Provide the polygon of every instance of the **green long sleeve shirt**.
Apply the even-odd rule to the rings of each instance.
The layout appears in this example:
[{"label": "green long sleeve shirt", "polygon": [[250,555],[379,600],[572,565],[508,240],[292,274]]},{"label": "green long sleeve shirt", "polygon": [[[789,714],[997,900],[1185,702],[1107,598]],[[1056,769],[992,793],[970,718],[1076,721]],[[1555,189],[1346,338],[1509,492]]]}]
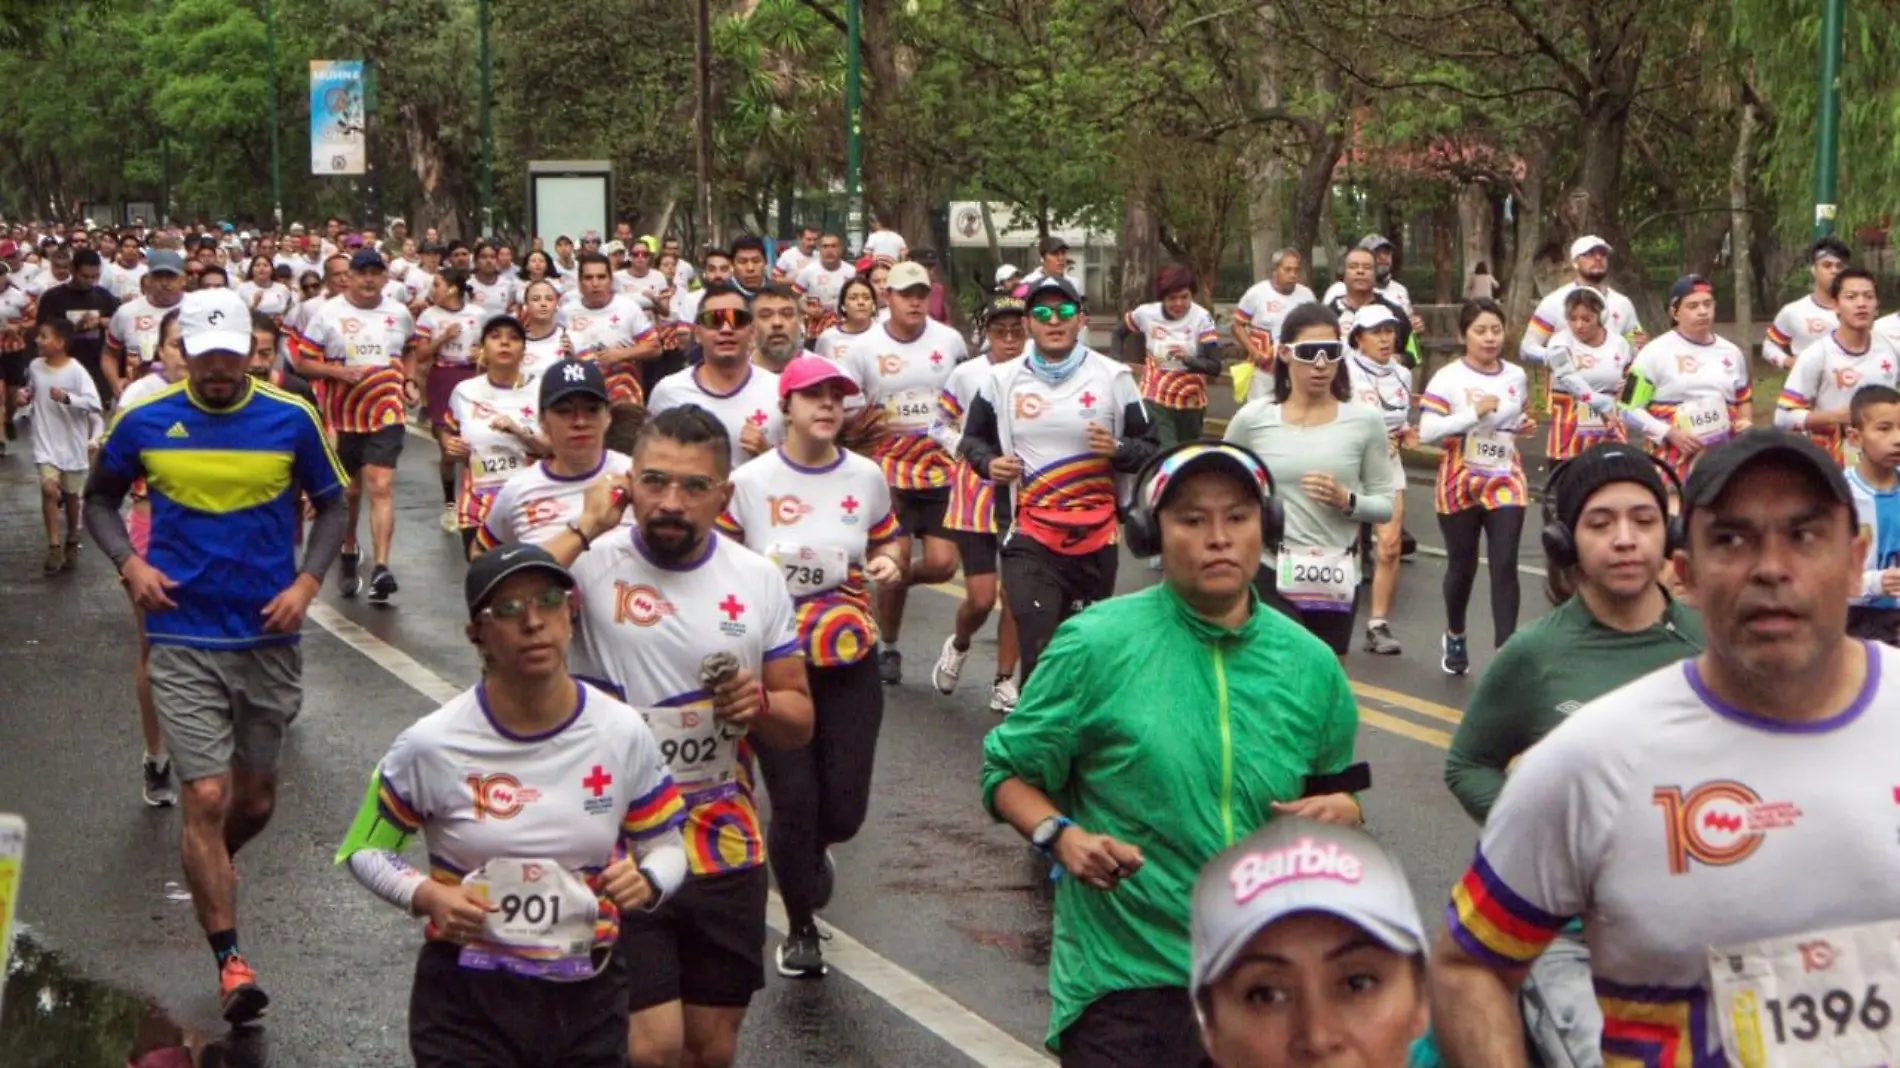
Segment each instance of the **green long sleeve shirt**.
[{"label": "green long sleeve shirt", "polygon": [[1699,614],[1671,599],[1660,622],[1640,632],[1624,632],[1599,623],[1580,597],[1571,597],[1547,615],[1514,633],[1479,677],[1445,759],[1445,781],[1465,810],[1482,825],[1504,786],[1507,766],[1584,704],[1656,670],[1700,653],[1705,640]]},{"label": "green long sleeve shirt", "polygon": [[1190,975],[1189,916],[1192,884],[1203,865],[1270,819],[1272,803],[1299,799],[1308,775],[1340,773],[1352,760],[1358,713],[1347,679],[1325,644],[1256,600],[1248,622],[1232,631],[1204,621],[1164,583],[1093,606],[1058,629],[1012,714],[985,739],[981,799],[993,817],[995,788],[1013,776],[1044,791],[1081,830],[1112,837],[1142,850],[1143,868],[1115,889],[1104,893],[1070,877],[1057,884],[1050,972],[1052,1007],[1049,1046],[1098,998],[1120,990],[1186,986]]}]

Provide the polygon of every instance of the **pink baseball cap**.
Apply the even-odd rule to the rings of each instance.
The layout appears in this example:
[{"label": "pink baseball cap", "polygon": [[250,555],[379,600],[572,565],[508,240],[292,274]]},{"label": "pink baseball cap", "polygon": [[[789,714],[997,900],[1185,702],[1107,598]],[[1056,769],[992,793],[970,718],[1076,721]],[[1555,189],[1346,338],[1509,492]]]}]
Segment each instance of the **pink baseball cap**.
[{"label": "pink baseball cap", "polygon": [[836,380],[842,383],[844,395],[849,396],[860,394],[861,389],[854,379],[838,365],[822,357],[814,355],[798,356],[789,362],[779,378],[779,397],[783,399],[796,392],[800,392],[829,381]]}]

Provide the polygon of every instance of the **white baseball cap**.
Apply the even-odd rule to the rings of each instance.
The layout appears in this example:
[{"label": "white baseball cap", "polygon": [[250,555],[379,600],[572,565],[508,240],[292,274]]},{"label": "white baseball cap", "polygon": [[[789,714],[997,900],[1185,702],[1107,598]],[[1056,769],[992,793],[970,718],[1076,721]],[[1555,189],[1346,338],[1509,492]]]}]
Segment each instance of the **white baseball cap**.
[{"label": "white baseball cap", "polygon": [[1018,276],[1021,272],[1015,265],[1006,263],[997,268],[994,278],[994,284],[999,286]]},{"label": "white baseball cap", "polygon": [[180,304],[181,347],[188,358],[201,356],[211,352],[249,354],[252,347],[250,309],[232,288],[220,288],[186,293]]},{"label": "white baseball cap", "polygon": [[1603,239],[1594,235],[1584,235],[1575,240],[1570,247],[1570,258],[1574,260],[1599,248],[1606,253],[1613,252],[1612,247]]}]

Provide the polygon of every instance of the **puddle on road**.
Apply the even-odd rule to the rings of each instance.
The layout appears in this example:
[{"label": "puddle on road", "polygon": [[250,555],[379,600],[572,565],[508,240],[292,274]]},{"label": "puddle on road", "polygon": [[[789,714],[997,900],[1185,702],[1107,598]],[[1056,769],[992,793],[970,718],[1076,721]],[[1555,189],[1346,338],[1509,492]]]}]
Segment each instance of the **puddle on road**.
[{"label": "puddle on road", "polygon": [[169,1019],[150,998],[80,976],[62,957],[40,945],[29,933],[21,932],[16,938],[0,1013],[0,1064],[10,1068],[197,1068],[263,1068],[267,1063],[264,1030],[251,1029],[215,1037],[188,1032]]}]

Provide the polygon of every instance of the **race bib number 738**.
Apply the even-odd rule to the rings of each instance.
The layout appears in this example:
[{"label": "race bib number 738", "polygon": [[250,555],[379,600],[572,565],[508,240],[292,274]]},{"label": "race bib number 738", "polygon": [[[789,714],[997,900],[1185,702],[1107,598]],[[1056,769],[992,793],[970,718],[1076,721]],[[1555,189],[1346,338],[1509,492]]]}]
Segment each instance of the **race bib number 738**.
[{"label": "race bib number 738", "polygon": [[1885,922],[1710,950],[1712,998],[1729,1064],[1738,1068],[1863,1068],[1900,1063],[1900,1022],[1895,1019],[1894,999],[1900,999],[1900,922]]}]

